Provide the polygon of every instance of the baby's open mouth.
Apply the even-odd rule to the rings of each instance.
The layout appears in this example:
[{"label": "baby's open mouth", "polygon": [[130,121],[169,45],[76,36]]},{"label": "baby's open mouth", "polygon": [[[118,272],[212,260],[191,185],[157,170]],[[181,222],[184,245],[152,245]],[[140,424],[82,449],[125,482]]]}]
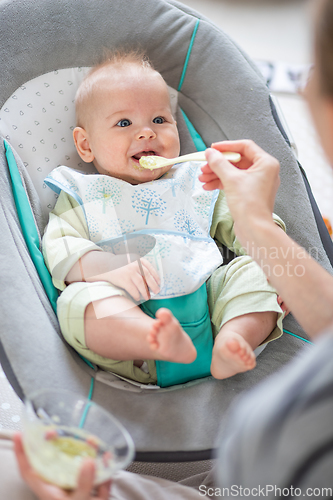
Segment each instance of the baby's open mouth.
[{"label": "baby's open mouth", "polygon": [[132,156],[132,158],[138,161],[139,161],[142,156],[152,156],[158,154],[154,151],[144,151],[137,153],[138,154]]}]

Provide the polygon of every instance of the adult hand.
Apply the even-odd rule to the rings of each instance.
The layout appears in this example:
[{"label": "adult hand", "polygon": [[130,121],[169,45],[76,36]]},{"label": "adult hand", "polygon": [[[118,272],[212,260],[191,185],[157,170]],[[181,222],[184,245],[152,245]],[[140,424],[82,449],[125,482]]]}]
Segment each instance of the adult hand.
[{"label": "adult hand", "polygon": [[75,491],[66,491],[54,485],[45,482],[34,470],[30,465],[24,451],[21,434],[18,433],[14,435],[14,449],[18,464],[20,473],[22,477],[39,500],[108,500],[111,486],[111,481],[104,483],[96,488],[95,495],[92,495],[93,484],[95,472],[95,466],[93,461],[87,459],[83,464],[78,479],[78,485]]},{"label": "adult hand", "polygon": [[[264,219],[272,221],[272,215],[276,193],[279,186],[279,162],[249,139],[241,141],[228,141],[212,144],[212,148],[206,151],[207,164],[202,169],[202,174],[198,177],[204,184],[205,190],[224,189],[230,211],[235,223],[235,229],[240,239],[243,234],[247,241],[251,224],[255,224]],[[241,154],[241,160],[236,166],[226,160],[220,152],[233,151]]]}]

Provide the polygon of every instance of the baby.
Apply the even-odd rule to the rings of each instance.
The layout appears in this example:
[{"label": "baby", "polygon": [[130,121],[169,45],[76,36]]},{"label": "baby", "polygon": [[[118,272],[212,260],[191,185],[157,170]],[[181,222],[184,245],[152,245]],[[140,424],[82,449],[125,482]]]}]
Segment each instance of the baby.
[{"label": "baby", "polygon": [[[114,54],[109,60],[94,68],[79,87],[76,97],[77,125],[73,133],[75,145],[82,160],[93,163],[98,175],[84,175],[66,167],[56,168],[46,181],[60,196],[50,218],[43,240],[43,252],[55,286],[63,292],[58,300],[58,316],[62,332],[67,341],[81,354],[103,368],[143,383],[160,383],[156,374],[156,363],[165,361],[185,366],[193,363],[201,348],[186,331],[185,326],[198,309],[195,305],[189,306],[189,317],[181,322],[170,310],[169,304],[207,289],[209,309],[213,330],[207,334],[215,340],[209,360],[211,374],[216,378],[223,379],[254,368],[256,363],[254,349],[266,340],[272,340],[281,335],[283,313],[277,302],[277,295],[258,266],[244,253],[233,232],[233,224],[222,192],[206,192],[198,179],[202,163],[186,164],[152,170],[142,168],[138,160],[145,155],[156,155],[171,158],[179,156],[180,144],[176,121],[172,113],[167,85],[162,77],[145,57],[136,52]],[[103,241],[111,241],[117,235],[144,235],[146,231],[156,239],[155,250],[115,252],[113,244],[103,251]],[[221,254],[212,238],[232,249],[239,256],[226,266],[222,266]],[[179,288],[175,279],[171,290],[166,286],[167,276],[175,269],[185,288]],[[148,189],[164,209],[155,212],[144,198]],[[156,306],[152,314],[145,307],[145,300]],[[146,204],[139,209],[134,199]],[[275,221],[283,228],[283,222],[276,216]]]}]

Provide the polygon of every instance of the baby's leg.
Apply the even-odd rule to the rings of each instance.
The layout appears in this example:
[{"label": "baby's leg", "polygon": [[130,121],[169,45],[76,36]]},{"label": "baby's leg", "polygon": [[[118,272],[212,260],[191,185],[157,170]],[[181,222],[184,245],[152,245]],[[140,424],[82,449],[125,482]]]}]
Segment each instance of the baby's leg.
[{"label": "baby's leg", "polygon": [[[155,359],[184,363],[191,363],[196,358],[196,351],[189,336],[184,331],[169,310],[158,310],[157,319],[153,319],[147,315],[127,297],[118,295],[90,303],[87,307],[85,313],[85,339],[87,347],[94,352],[104,357],[117,360],[132,360]],[[156,330],[159,330],[159,341],[156,340]]]},{"label": "baby's leg", "polygon": [[211,367],[211,372],[214,377],[218,379],[224,379],[239,373],[253,369],[256,365],[255,356],[253,350],[262,342],[266,339],[275,327],[277,319],[277,313],[272,311],[266,312],[255,312],[236,317],[225,323],[216,337],[213,349],[213,353]]},{"label": "baby's leg", "polygon": [[157,356],[160,352],[165,354],[169,352],[175,351],[174,358],[178,349],[183,352],[182,356],[188,361],[180,361],[183,363],[190,363],[194,361],[196,357],[196,350],[192,343],[191,339],[181,327],[177,319],[172,315],[171,311],[165,308],[161,308],[156,313],[156,319],[153,324],[149,334],[147,338],[151,346]]},{"label": "baby's leg", "polygon": [[270,340],[276,338],[282,334],[282,319],[283,313],[277,301],[277,295],[275,289],[269,284],[265,275],[261,269],[250,257],[245,255],[235,258],[228,264],[217,269],[210,278],[207,286],[209,305],[213,329],[216,339],[213,351],[212,374],[217,378],[226,378],[238,373],[254,368],[256,363],[253,350],[271,334]]}]

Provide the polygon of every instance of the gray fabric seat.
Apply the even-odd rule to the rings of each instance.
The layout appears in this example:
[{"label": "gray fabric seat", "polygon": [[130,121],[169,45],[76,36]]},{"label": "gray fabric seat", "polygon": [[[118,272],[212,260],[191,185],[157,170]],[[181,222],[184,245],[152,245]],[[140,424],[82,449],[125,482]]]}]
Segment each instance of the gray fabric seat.
[{"label": "gray fabric seat", "polygon": [[[319,262],[331,273],[332,248],[304,177],[279,124],[269,93],[254,65],[231,39],[208,20],[178,2],[159,0],[93,0],[9,0],[0,3],[0,50],[2,65],[0,76],[0,108],[14,91],[32,78],[58,69],[93,65],[107,48],[140,44],[171,87],[179,89],[178,103],[207,145],[214,141],[226,139],[250,138],[281,161],[281,186],[278,193],[275,211],[286,222],[288,234],[308,250],[315,249]],[[94,382],[92,398],[120,419],[134,438],[138,460],[157,461],[202,460],[211,456],[221,418],[235,396],[253,386],[293,358],[304,345],[305,334],[290,314],[284,324],[288,333],[265,349],[258,359],[258,367],[251,372],[219,382],[210,378],[165,390],[134,388],[110,375],[90,367],[62,340],[56,318],[28,252],[15,206],[4,148],[1,142],[0,162],[1,300],[1,362],[8,378],[18,395],[22,397],[41,387],[62,387],[88,396]],[[45,222],[33,181],[29,176],[17,151],[15,156],[39,231],[43,231]],[[177,117],[181,138],[181,153],[194,152],[195,146],[182,113],[178,110]],[[195,27],[197,29],[185,75],[183,69]]]}]

